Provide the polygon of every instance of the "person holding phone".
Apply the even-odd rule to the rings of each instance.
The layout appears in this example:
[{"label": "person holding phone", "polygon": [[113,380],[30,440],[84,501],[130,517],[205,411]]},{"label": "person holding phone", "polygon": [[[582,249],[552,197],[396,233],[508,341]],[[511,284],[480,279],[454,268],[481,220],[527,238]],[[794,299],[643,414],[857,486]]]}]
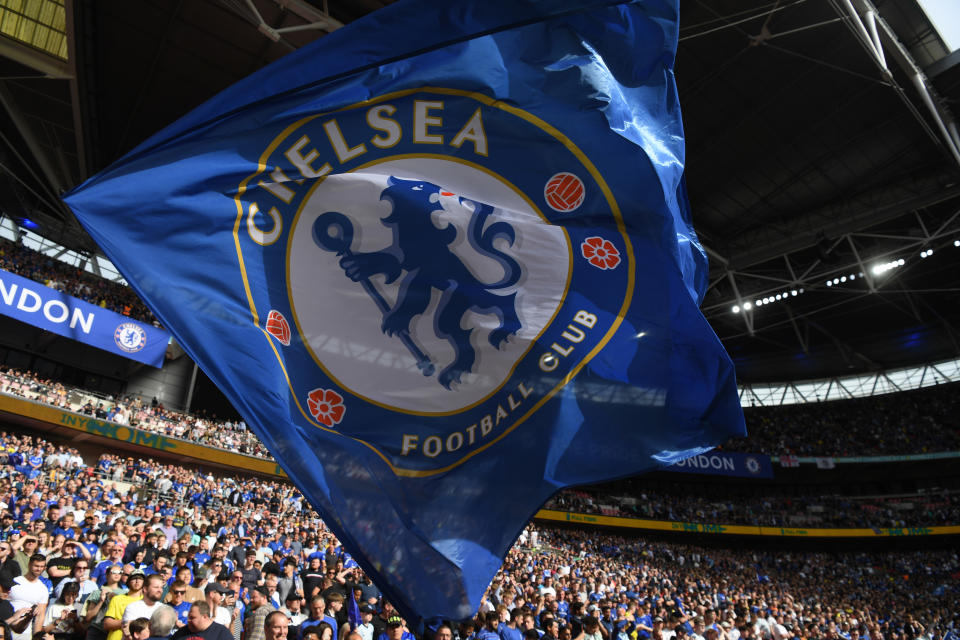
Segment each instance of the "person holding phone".
[{"label": "person holding phone", "polygon": [[30,626],[37,609],[36,605],[15,610],[9,599],[10,589],[15,585],[14,578],[8,574],[0,573],[0,625],[3,631],[3,640],[12,640],[13,633],[22,633]]},{"label": "person holding phone", "polygon": [[106,633],[103,628],[103,621],[112,597],[126,591],[126,586],[121,584],[124,569],[121,564],[116,564],[106,570],[106,581],[102,587],[92,593],[86,598],[84,606],[81,612],[84,623],[87,628],[87,640],[106,640]]},{"label": "person holding phone", "polygon": [[79,594],[79,584],[75,582],[67,583],[56,601],[48,605],[44,618],[43,630],[54,633],[56,637],[67,638],[77,638],[84,630],[78,614],[79,604],[78,600]]},{"label": "person holding phone", "polygon": [[27,607],[34,607],[32,625],[28,625],[24,631],[13,634],[13,640],[30,640],[33,634],[41,629],[49,596],[47,585],[40,578],[46,567],[46,556],[36,553],[31,556],[26,574],[14,579],[15,584],[11,587],[9,597],[11,605],[17,610]]}]

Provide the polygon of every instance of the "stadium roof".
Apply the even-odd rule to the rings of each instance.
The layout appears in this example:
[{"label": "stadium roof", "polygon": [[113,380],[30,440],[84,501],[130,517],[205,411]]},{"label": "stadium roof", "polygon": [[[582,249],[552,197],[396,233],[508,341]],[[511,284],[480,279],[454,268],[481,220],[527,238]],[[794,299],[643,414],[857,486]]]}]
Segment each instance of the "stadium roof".
[{"label": "stadium roof", "polygon": [[[886,0],[871,6],[866,0],[684,0],[677,71],[688,145],[687,181],[696,226],[711,257],[710,287],[702,307],[736,362],[741,380],[747,383],[842,375],[958,357],[960,348],[960,156],[956,125],[951,122],[960,94],[960,51],[953,51],[916,0]],[[85,0],[0,0],[0,212],[71,250],[89,254],[97,249],[56,196],[114,160],[133,146],[227,86],[289,52],[385,4],[380,0],[131,0],[118,3]]]}]

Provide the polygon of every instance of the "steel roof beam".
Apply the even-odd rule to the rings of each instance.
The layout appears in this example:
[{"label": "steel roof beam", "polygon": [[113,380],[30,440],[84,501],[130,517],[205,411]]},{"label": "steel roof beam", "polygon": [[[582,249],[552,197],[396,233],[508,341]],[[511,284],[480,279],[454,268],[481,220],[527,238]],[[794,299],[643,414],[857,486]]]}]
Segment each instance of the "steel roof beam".
[{"label": "steel roof beam", "polygon": [[[727,270],[723,272],[723,278],[737,277],[743,282],[745,278],[782,283],[782,286],[769,286],[745,293],[738,290],[734,292],[734,299],[743,306],[740,301],[749,302],[754,298],[761,298],[782,292],[786,288],[798,288],[805,287],[809,290],[842,294],[856,294],[867,293],[857,289],[835,288],[829,289],[823,288],[823,280],[853,272],[859,271],[869,286],[868,293],[881,291],[917,263],[911,263],[906,270],[900,268],[879,280],[868,269],[872,264],[900,254],[908,253],[935,242],[951,238],[960,228],[955,224],[960,218],[960,209],[939,225],[933,234],[924,237],[862,234],[852,234],[840,237],[830,249],[847,242],[853,245],[851,236],[866,237],[879,237],[900,242],[899,246],[889,247],[878,253],[873,254],[867,263],[855,251],[853,258],[825,269],[816,270],[820,263],[818,259],[799,277],[794,275],[792,265],[788,264],[791,280],[787,280],[749,272]],[[708,319],[724,314],[731,302],[725,301],[702,305],[701,309]]]},{"label": "steel roof beam", "polygon": [[27,146],[41,172],[54,193],[61,193],[64,189],[64,185],[60,177],[54,169],[53,165],[37,139],[32,128],[26,118],[26,114],[22,112],[5,83],[0,82],[0,102],[14,124]]},{"label": "steel roof beam", "polygon": [[[954,121],[952,114],[936,93],[923,72],[889,25],[879,14],[870,0],[855,0],[857,7],[854,6],[854,0],[839,0],[838,12],[849,17],[849,25],[883,74],[891,81],[901,98],[923,127],[934,137],[934,141],[942,145],[952,157],[957,165],[960,166],[960,148],[950,132],[950,126]],[[884,43],[893,58],[910,79],[933,120],[940,135],[939,140],[903,91],[894,81],[886,60]]]},{"label": "steel roof beam", "polygon": [[343,24],[330,16],[326,11],[321,11],[302,0],[274,0],[278,5],[290,11],[310,23],[310,27],[325,30],[323,31],[331,32],[343,26]]},{"label": "steel roof beam", "polygon": [[6,57],[43,74],[48,78],[61,79],[70,79],[70,69],[66,62],[28,46],[19,43],[8,37],[0,37],[0,57]]},{"label": "steel roof beam", "polygon": [[66,26],[66,33],[68,49],[68,62],[70,69],[70,77],[69,81],[75,141],[77,148],[77,157],[80,181],[85,180],[89,175],[89,168],[87,164],[87,154],[84,135],[84,120],[81,107],[80,89],[77,74],[77,56],[78,52],[76,14],[76,2],[67,2],[65,6]]},{"label": "steel roof beam", "polygon": [[838,203],[833,203],[815,211],[795,217],[776,230],[764,228],[742,234],[736,243],[726,247],[725,256],[729,261],[729,269],[740,270],[813,246],[823,237],[833,238],[868,229],[921,208],[931,206],[960,197],[960,186],[955,172],[927,174],[902,183],[884,187]]}]

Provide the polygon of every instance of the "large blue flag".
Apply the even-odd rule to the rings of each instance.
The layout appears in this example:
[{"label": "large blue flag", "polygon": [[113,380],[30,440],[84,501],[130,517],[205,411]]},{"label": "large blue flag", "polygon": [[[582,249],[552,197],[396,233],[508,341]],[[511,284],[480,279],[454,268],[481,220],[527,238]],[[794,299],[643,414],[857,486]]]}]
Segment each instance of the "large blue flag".
[{"label": "large blue flag", "polygon": [[230,399],[355,558],[407,618],[471,616],[507,550],[533,512],[560,487],[636,474],[698,454],[744,431],[732,365],[698,308],[705,287],[706,259],[691,226],[685,193],[682,125],[672,69],[678,31],[676,1],[486,0],[482,2],[414,0],[396,3],[291,54],[212,99],[67,195],[66,201],[113,262],[190,354]]}]

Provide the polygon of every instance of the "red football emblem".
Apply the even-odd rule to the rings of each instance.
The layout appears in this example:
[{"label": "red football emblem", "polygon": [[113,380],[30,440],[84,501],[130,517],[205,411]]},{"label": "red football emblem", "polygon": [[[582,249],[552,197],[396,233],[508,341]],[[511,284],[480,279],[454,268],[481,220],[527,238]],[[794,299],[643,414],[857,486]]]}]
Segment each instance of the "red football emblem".
[{"label": "red football emblem", "polygon": [[333,390],[327,390],[318,388],[311,391],[308,395],[308,407],[311,413],[316,420],[325,426],[330,427],[340,423],[345,413],[345,409],[342,396]]},{"label": "red football emblem", "polygon": [[566,172],[561,172],[551,177],[546,184],[544,190],[544,196],[548,205],[555,211],[563,213],[572,212],[581,206],[585,197],[585,190],[583,182],[574,174]]},{"label": "red football emblem", "polygon": [[275,337],[285,346],[289,346],[291,334],[289,324],[284,316],[279,312],[275,310],[271,310],[268,315],[266,323],[266,331]]}]

